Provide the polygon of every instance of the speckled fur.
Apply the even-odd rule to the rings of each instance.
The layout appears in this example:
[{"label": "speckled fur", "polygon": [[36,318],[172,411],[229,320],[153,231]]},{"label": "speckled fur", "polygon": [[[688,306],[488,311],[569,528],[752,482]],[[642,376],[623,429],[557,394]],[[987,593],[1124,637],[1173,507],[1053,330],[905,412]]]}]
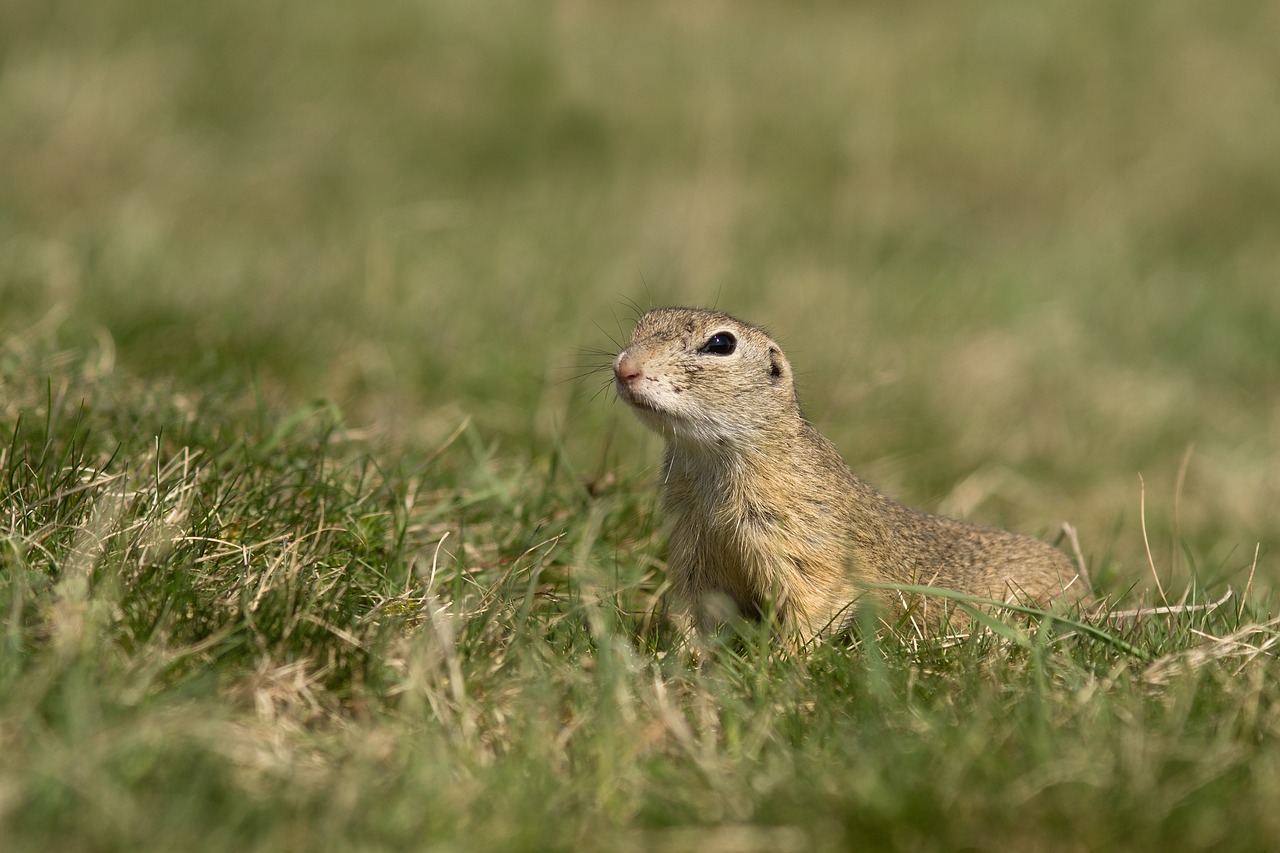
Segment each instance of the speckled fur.
[{"label": "speckled fur", "polygon": [[[625,349],[613,360],[617,391],[645,424],[665,437],[666,448],[661,477],[662,500],[670,535],[669,567],[676,590],[705,628],[723,619],[726,603],[750,618],[774,617],[784,629],[809,637],[848,626],[854,607],[873,601],[881,615],[907,616],[924,631],[937,631],[948,618],[953,626],[964,621],[942,599],[869,589],[870,583],[926,584],[997,600],[1045,606],[1054,601],[1083,602],[1091,596],[1088,585],[1062,552],[1036,539],[909,509],[886,497],[851,472],[831,443],[801,415],[790,365],[781,349],[763,330],[722,313],[699,309],[661,308],[641,316]],[[711,337],[723,331],[736,336],[736,348],[730,356],[698,352]]]}]

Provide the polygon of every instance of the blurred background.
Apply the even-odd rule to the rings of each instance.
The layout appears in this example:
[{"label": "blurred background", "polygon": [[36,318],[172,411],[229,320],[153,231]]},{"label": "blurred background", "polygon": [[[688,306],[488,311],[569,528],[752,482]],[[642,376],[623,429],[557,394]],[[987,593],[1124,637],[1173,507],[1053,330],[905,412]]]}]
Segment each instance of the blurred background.
[{"label": "blurred background", "polygon": [[42,337],[111,369],[200,388],[241,384],[287,406],[319,397],[336,402],[350,424],[400,452],[427,454],[463,421],[516,465],[545,466],[558,447],[584,471],[609,471],[646,488],[661,450],[589,371],[625,340],[638,305],[713,305],[770,328],[796,365],[806,411],[860,473],[907,502],[1052,537],[1064,519],[1077,525],[1089,561],[1121,588],[1149,574],[1139,518],[1141,473],[1154,558],[1161,568],[1243,580],[1260,544],[1259,574],[1276,573],[1280,488],[1280,3],[1244,0],[1223,4],[1029,3],[632,3],[439,0],[177,3],[153,0],[0,0],[0,347]]}]

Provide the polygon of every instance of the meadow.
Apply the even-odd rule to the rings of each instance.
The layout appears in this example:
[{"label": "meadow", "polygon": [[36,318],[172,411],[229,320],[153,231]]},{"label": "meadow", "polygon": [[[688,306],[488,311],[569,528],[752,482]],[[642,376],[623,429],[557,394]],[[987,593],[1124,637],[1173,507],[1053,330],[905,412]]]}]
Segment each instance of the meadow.
[{"label": "meadow", "polygon": [[[92,4],[0,2],[0,850],[928,850],[1275,849],[1280,836],[1280,607],[1280,51],[1280,6],[1253,0],[1222,4],[818,3],[618,3],[415,0],[194,4],[104,0]],[[1070,622],[1000,614],[963,638],[924,638],[866,631],[787,656],[767,630],[747,628],[700,667],[672,621],[655,477],[662,446],[614,399],[604,367],[647,305],[713,305],[770,328],[796,366],[804,409],[859,473],[906,503],[1060,541],[1069,523],[1105,607]]]}]

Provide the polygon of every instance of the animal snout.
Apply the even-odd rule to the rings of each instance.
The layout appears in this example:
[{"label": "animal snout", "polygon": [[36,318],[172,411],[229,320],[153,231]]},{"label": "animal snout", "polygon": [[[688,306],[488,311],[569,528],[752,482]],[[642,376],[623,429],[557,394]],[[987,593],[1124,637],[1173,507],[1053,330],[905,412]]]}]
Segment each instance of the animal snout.
[{"label": "animal snout", "polygon": [[639,365],[627,353],[623,352],[616,357],[613,363],[613,371],[618,382],[625,385],[630,385],[642,377],[643,373]]}]

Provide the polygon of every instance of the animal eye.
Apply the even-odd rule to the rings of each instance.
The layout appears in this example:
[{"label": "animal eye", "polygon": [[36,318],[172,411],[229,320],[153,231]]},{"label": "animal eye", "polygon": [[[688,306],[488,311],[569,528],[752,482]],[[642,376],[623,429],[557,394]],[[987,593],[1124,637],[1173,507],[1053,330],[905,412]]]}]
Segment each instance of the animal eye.
[{"label": "animal eye", "polygon": [[737,342],[735,336],[728,332],[720,332],[711,336],[700,349],[699,353],[721,356],[726,356],[731,354],[735,351]]}]

